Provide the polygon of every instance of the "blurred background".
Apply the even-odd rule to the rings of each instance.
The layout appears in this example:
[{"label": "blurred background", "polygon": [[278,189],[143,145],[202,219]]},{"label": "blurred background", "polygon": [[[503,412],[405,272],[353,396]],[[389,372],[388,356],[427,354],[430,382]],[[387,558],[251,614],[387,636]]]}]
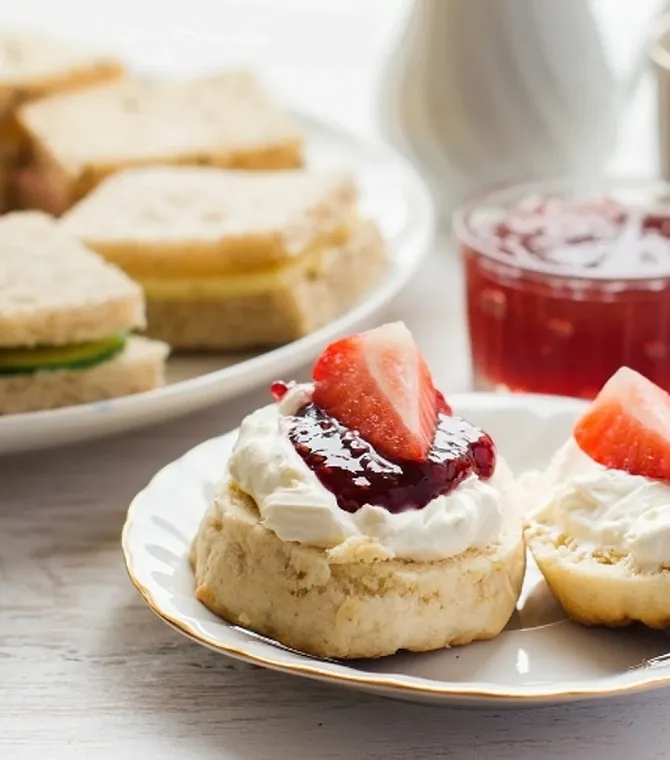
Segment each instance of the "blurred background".
[{"label": "blurred background", "polygon": [[[248,64],[261,70],[286,99],[359,132],[371,134],[377,130],[380,103],[378,87],[394,57],[409,16],[422,3],[409,0],[221,0],[191,0],[187,3],[151,3],[144,0],[119,0],[105,4],[70,0],[49,3],[42,0],[0,4],[0,26],[28,26],[54,34],[64,34],[112,47],[141,69],[186,73],[228,65]],[[666,4],[661,0],[637,0],[633,4],[604,0],[578,0],[593,10],[603,48],[615,71],[626,74],[654,15]],[[652,76],[647,71],[625,107],[617,148],[612,159],[623,170],[653,167],[656,154]],[[537,13],[538,5],[566,7],[569,3],[538,3],[533,0],[502,0],[498,5]],[[479,48],[476,29],[469,29],[472,40],[465,40],[474,59],[486,55],[487,38],[481,32]],[[575,51],[568,36],[561,41],[565,58]],[[483,3],[444,0],[455,9]],[[460,35],[467,31],[461,19],[454,19]],[[496,3],[484,0],[492,10]]]},{"label": "blurred background", "polygon": [[101,4],[73,0],[51,3],[40,0],[30,0],[24,3],[1,3],[0,8],[0,26],[26,25],[51,33],[80,37],[102,45],[109,44],[141,69],[188,73],[230,65],[249,65],[261,70],[286,98],[363,131],[370,130],[373,107],[371,93],[383,57],[408,11],[408,3],[401,0],[346,0],[318,2],[307,0],[194,0],[185,3],[166,3],[126,0]]},{"label": "blurred background", "polygon": [[[668,0],[638,0],[626,3],[609,0],[304,0],[201,0],[160,4],[130,0],[102,4],[71,0],[27,0],[0,5],[0,28],[26,27],[112,49],[137,72],[187,75],[246,65],[260,74],[281,101],[357,135],[384,138],[408,157],[431,190],[441,223],[440,234],[419,274],[392,306],[387,317],[404,319],[417,334],[438,375],[449,389],[486,388],[556,392],[587,397],[622,363],[628,363],[664,385],[670,376],[670,315],[665,306],[670,290],[670,267],[662,260],[651,274],[665,277],[661,291],[648,282],[644,294],[635,286],[621,296],[622,306],[610,309],[608,288],[593,289],[589,311],[579,312],[589,273],[580,287],[566,295],[548,287],[539,303],[523,281],[524,266],[489,281],[481,274],[490,264],[482,245],[452,240],[451,214],[465,199],[498,183],[561,176],[667,176],[670,171],[670,68],[669,37],[659,26]],[[522,342],[533,356],[555,357],[552,377],[573,375],[573,356],[609,352],[590,378],[571,384],[542,383],[519,364],[519,381],[483,368],[490,357],[504,355],[506,373],[515,362],[510,345]],[[481,256],[464,278],[457,252]],[[482,347],[471,379],[466,369],[473,345]],[[624,277],[636,273],[632,258],[646,255],[640,246],[629,257]],[[586,194],[588,199],[610,195],[612,188],[607,183]],[[632,324],[641,325],[642,311],[647,321],[636,331],[637,354],[628,337]],[[650,188],[643,203],[657,207],[662,194]],[[543,241],[558,251],[574,242],[568,233],[562,241]],[[639,315],[623,324],[632,302],[641,303]],[[510,210],[498,201],[489,204],[498,214]],[[621,337],[617,347],[606,342],[612,333]],[[519,301],[519,328],[511,306]],[[570,256],[590,255],[577,245]],[[549,219],[542,233],[546,237],[552,226]],[[566,195],[579,194],[572,183]],[[613,286],[623,293],[624,280]],[[587,328],[597,322],[599,333]]]}]

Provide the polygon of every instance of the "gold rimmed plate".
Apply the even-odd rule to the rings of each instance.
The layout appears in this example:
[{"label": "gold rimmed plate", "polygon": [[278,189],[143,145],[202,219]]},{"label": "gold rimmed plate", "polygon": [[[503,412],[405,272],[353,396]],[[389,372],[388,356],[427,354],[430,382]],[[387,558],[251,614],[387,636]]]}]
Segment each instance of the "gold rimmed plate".
[{"label": "gold rimmed plate", "polygon": [[[123,550],[129,577],[149,606],[162,619],[192,639],[216,651],[264,667],[404,700],[444,704],[515,707],[618,696],[670,684],[670,636],[639,627],[617,630],[586,628],[567,620],[550,593],[534,563],[530,560],[521,599],[505,631],[494,640],[458,648],[422,654],[403,653],[373,661],[340,662],[320,659],[286,648],[277,642],[221,620],[195,599],[193,578],[188,559],[188,549],[218,481],[224,475],[226,461],[236,437],[235,432],[204,442],[160,471],[131,504],[123,532]],[[583,402],[550,397],[482,393],[454,395],[450,400],[457,412],[489,432],[516,473],[545,465],[554,451],[565,441]]]}]

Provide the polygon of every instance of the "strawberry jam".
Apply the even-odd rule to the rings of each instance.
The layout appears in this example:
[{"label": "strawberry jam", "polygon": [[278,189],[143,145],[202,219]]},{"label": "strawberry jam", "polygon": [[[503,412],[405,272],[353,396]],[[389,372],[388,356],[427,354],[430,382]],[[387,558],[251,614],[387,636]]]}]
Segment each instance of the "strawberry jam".
[{"label": "strawberry jam", "polygon": [[347,428],[310,402],[293,416],[284,418],[288,436],[298,453],[324,486],[335,495],[341,509],[353,513],[366,504],[380,506],[393,513],[413,509],[421,509],[436,497],[450,492],[470,474],[474,473],[484,480],[493,474],[496,458],[495,447],[490,437],[461,418],[440,412],[434,440],[426,462],[396,461],[382,456],[354,431]]},{"label": "strawberry jam", "polygon": [[502,190],[458,213],[454,221],[466,269],[467,311],[475,386],[479,389],[546,393],[591,398],[620,366],[630,366],[670,392],[670,210],[667,187],[661,183],[610,182],[600,198],[597,193],[578,196],[571,187],[559,184],[530,187],[530,192],[548,190],[546,195],[530,196],[528,187]]},{"label": "strawberry jam", "polygon": [[287,394],[291,387],[291,385],[283,381],[274,381],[270,387],[270,391],[275,401],[279,401]]}]

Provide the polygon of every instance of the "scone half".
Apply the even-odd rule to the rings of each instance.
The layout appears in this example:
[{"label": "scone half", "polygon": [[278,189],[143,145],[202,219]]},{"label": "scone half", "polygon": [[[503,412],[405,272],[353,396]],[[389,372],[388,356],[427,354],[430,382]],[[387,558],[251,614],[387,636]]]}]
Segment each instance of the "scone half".
[{"label": "scone half", "polygon": [[569,438],[555,453],[545,472],[527,472],[519,481],[529,505],[525,528],[526,541],[554,596],[571,618],[585,625],[620,627],[637,622],[658,629],[670,626],[670,447],[670,394],[638,372],[625,366],[618,368],[576,420]]},{"label": "scone half", "polygon": [[386,558],[377,545],[362,539],[353,539],[330,551],[282,540],[261,524],[255,502],[230,482],[223,483],[192,545],[191,561],[196,578],[196,597],[215,613],[231,623],[245,626],[295,649],[322,657],[348,659],[378,657],[404,650],[426,651],[493,638],[505,627],[516,605],[525,569],[525,549],[521,534],[521,517],[516,505],[509,505],[500,539],[483,550],[471,549],[455,557],[435,562],[417,562]]},{"label": "scone half", "polygon": [[592,626],[622,627],[639,622],[657,630],[670,626],[670,568],[647,573],[634,567],[628,558],[603,551],[590,552],[564,536],[553,526],[532,521],[525,529],[525,537],[531,552],[553,594],[569,617],[579,623]]}]

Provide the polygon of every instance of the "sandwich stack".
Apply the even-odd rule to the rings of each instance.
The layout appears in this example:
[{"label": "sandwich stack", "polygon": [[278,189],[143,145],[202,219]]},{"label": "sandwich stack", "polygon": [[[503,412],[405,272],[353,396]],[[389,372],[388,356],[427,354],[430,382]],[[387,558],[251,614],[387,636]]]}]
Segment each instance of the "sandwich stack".
[{"label": "sandwich stack", "polygon": [[250,72],[234,71],[188,79],[125,78],[108,84],[43,99],[20,108],[17,118],[32,147],[32,164],[23,175],[19,195],[23,206],[61,214],[98,185],[103,178],[124,168],[141,165],[205,165],[251,169],[280,169],[301,166],[303,135],[291,118],[277,107]]},{"label": "sandwich stack", "polygon": [[110,177],[60,219],[61,226],[143,285],[147,300],[148,334],[181,349],[231,350],[273,346],[297,339],[336,318],[350,307],[379,280],[387,265],[387,251],[376,225],[359,217],[357,188],[348,174],[303,170],[252,172],[200,167],[151,167],[125,170]]},{"label": "sandwich stack", "polygon": [[82,45],[68,41],[61,41],[38,35],[25,33],[2,33],[0,37],[0,212],[8,208],[12,201],[12,175],[22,157],[27,141],[16,121],[16,111],[23,104],[48,95],[68,91],[119,78],[123,73],[123,67],[118,60],[92,50]]},{"label": "sandwich stack", "polygon": [[164,343],[130,335],[130,331],[145,325],[144,305],[141,288],[118,269],[87,249],[64,231],[48,216],[38,212],[13,212],[0,217],[0,414],[20,413],[90,402],[153,389],[162,384],[168,348]]}]

